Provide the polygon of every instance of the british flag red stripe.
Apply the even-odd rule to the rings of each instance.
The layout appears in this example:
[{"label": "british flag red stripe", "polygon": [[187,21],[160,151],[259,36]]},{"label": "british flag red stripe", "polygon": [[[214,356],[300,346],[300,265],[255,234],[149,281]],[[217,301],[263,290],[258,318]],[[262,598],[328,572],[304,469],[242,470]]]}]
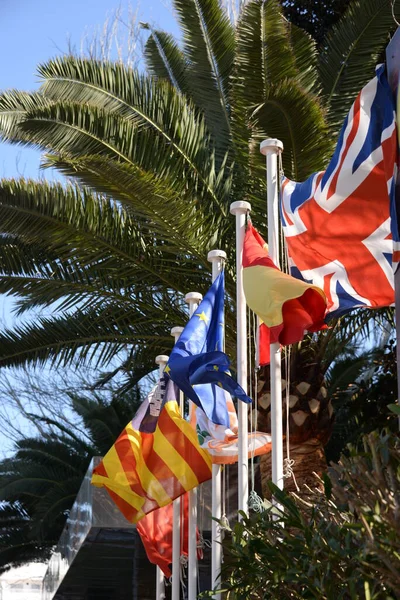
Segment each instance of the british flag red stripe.
[{"label": "british flag red stripe", "polygon": [[394,280],[393,271],[400,259],[400,246],[394,204],[394,195],[398,156],[394,104],[383,66],[379,66],[373,79],[362,89],[354,103],[343,125],[335,152],[326,171],[313,174],[306,182],[298,183],[285,178],[282,185],[281,202],[281,214],[292,274],[322,288],[328,299],[328,311],[333,317],[357,307],[379,307],[391,305],[394,301]]}]

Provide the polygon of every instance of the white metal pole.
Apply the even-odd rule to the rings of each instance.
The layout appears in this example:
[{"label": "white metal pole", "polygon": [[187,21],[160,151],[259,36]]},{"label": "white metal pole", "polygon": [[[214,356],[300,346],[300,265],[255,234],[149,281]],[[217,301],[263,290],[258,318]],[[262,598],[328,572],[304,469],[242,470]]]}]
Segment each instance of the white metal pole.
[{"label": "white metal pole", "polygon": [[[221,474],[221,466],[217,464],[212,464],[212,515],[214,518],[212,521],[211,540],[212,538],[211,567],[211,581],[213,589],[220,585],[219,575],[220,575],[222,559],[222,542],[221,527],[214,519],[220,520],[222,516],[222,497]],[[208,253],[208,259],[212,264],[212,281],[214,282],[222,270],[224,262],[226,259],[226,253],[221,250],[213,250]],[[221,594],[217,594],[215,598]]]},{"label": "white metal pole", "polygon": [[[245,232],[245,221],[246,213],[251,210],[251,204],[245,201],[238,201],[231,204],[230,211],[236,218],[236,283],[237,305],[237,374],[238,382],[247,393],[247,334],[246,311],[246,302],[243,287],[243,272],[242,263],[243,247]],[[246,403],[239,401],[238,407],[238,510],[244,511],[247,515],[248,509],[248,407]]]},{"label": "white metal pole", "polygon": [[[197,521],[197,488],[195,488],[189,492],[188,503],[188,517],[189,521],[188,526],[188,600],[197,600],[197,537],[196,533]],[[192,316],[202,299],[202,295],[196,292],[192,292],[185,295],[185,300],[189,305],[189,315]]]},{"label": "white metal pole", "polygon": [[[156,568],[156,600],[163,600],[166,598],[165,591],[164,575],[162,571],[158,565]],[[163,374],[164,369],[168,361],[169,357],[166,355],[157,355],[155,359],[155,363],[159,366],[159,377],[161,378]]]},{"label": "white metal pole", "polygon": [[[393,93],[396,104],[396,120],[398,139],[400,136],[400,92],[399,87],[400,71],[399,67],[400,63],[400,27],[398,27],[386,49],[386,65],[389,83]],[[394,274],[395,306],[396,340],[397,375],[398,395],[397,403],[400,404],[400,266]],[[396,205],[400,205],[400,172],[398,172],[396,181],[395,192]],[[400,415],[399,417],[399,431],[400,429]]]},{"label": "white metal pole", "polygon": [[[283,469],[283,442],[282,419],[282,397],[281,374],[281,354],[279,342],[270,345],[271,400],[271,419],[272,463],[272,482],[282,490],[284,486]],[[265,139],[260,146],[260,152],[266,156],[267,188],[267,211],[268,233],[268,246],[270,258],[278,268],[280,267],[279,252],[279,219],[278,196],[278,176],[277,159],[283,148],[282,141],[275,139]]]},{"label": "white metal pole", "polygon": [[[180,596],[180,564],[181,542],[181,500],[179,496],[173,503],[173,523],[172,546],[172,587],[171,594],[172,600],[179,600]],[[183,327],[173,327],[171,330],[171,335],[173,336],[176,344],[183,330]],[[179,403],[181,415],[183,416],[183,394],[180,390],[179,395]]]}]

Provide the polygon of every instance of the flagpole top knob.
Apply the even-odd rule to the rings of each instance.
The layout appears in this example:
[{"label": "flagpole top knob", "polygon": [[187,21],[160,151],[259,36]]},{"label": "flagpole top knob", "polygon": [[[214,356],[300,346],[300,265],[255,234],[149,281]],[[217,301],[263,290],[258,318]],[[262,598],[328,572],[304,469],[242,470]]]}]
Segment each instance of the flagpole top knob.
[{"label": "flagpole top knob", "polygon": [[237,202],[233,202],[230,206],[230,212],[235,215],[238,214],[249,212],[251,211],[251,205],[249,202],[245,201],[235,201]]},{"label": "flagpole top knob", "polygon": [[198,292],[191,292],[185,295],[185,301],[188,305],[189,304],[197,302],[201,302],[201,301],[203,298],[202,294]]},{"label": "flagpole top knob", "polygon": [[279,139],[273,138],[269,138],[265,140],[263,140],[260,144],[260,150],[261,154],[265,155],[275,153],[281,153],[283,150],[283,143]]},{"label": "flagpole top knob", "polygon": [[158,365],[166,364],[168,362],[169,358],[169,356],[167,355],[157,355],[155,359],[155,363]]},{"label": "flagpole top knob", "polygon": [[176,342],[177,340],[183,331],[185,329],[181,326],[176,326],[172,328],[171,329],[171,336],[175,337]]},{"label": "flagpole top knob", "polygon": [[208,253],[207,258],[209,262],[213,262],[219,260],[226,260],[226,256],[227,256],[225,251],[216,249],[217,250],[213,250]]}]

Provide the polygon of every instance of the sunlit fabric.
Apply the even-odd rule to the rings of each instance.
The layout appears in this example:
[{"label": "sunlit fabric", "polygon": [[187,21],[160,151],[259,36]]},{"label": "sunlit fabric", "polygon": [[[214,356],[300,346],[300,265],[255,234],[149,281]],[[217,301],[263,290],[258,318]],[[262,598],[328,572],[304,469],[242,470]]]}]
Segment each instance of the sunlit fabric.
[{"label": "sunlit fabric", "polygon": [[104,487],[128,521],[135,523],[151,511],[171,503],[174,499],[211,478],[211,460],[209,454],[199,447],[196,433],[188,422],[181,417],[176,399],[177,390],[172,381],[162,378],[155,389],[142,404],[134,419],[129,423],[101,462],[93,471],[92,483],[99,487]]},{"label": "sunlit fabric", "polygon": [[260,337],[261,341],[261,365],[269,361],[269,342],[273,343],[278,342],[284,345],[291,344],[302,340],[306,331],[316,331],[326,327],[324,321],[326,306],[326,296],[320,288],[306,283],[280,271],[274,264],[269,256],[266,243],[254,227],[248,223],[244,241],[243,256],[243,283],[247,304],[259,317],[268,329],[268,333],[263,327]]},{"label": "sunlit fabric", "polygon": [[251,401],[239,384],[234,380],[229,371],[230,362],[223,350],[224,315],[224,273],[222,272],[215,280],[197,309],[192,316],[178,340],[172,351],[165,371],[184,393],[192,401],[203,410],[209,419],[216,424],[229,426],[229,418],[223,389],[240,400],[250,403]]},{"label": "sunlit fabric", "polygon": [[282,191],[281,214],[292,275],[322,288],[327,296],[329,316],[337,316],[357,307],[381,307],[394,304],[394,270],[398,267],[400,246],[394,199],[397,168],[397,141],[393,98],[383,64],[377,68],[375,77],[361,90],[344,123],[335,152],[326,171],[313,174],[306,182],[298,183],[284,178]]}]

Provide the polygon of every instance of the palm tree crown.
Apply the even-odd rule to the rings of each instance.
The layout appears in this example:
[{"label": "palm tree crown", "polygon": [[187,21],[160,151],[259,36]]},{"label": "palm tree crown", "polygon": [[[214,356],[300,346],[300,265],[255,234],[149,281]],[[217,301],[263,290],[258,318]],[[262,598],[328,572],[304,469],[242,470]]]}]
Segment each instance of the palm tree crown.
[{"label": "palm tree crown", "polygon": [[[318,51],[312,37],[283,18],[278,0],[252,0],[243,9],[234,27],[216,0],[174,0],[182,32],[182,46],[164,31],[152,30],[145,49],[146,75],[118,63],[102,62],[71,56],[55,59],[38,68],[42,84],[38,92],[5,91],[0,100],[0,129],[2,139],[18,144],[34,146],[44,151],[43,165],[55,167],[75,182],[64,185],[20,180],[2,181],[0,189],[0,215],[3,233],[0,246],[1,292],[18,296],[18,311],[52,306],[53,314],[0,334],[0,365],[38,364],[50,359],[57,364],[93,360],[102,367],[124,348],[130,348],[130,364],[139,377],[152,368],[154,356],[170,347],[169,327],[185,321],[182,292],[207,288],[207,251],[218,246],[228,252],[227,289],[233,295],[233,223],[229,216],[229,204],[236,199],[248,199],[253,205],[256,223],[265,231],[264,166],[257,147],[264,137],[278,137],[284,142],[283,167],[289,178],[301,179],[323,166],[334,142],[337,129],[357,91],[371,75],[393,21],[389,4],[383,0],[353,1],[343,17],[329,33]],[[233,321],[228,312],[228,348],[233,345]]]}]

